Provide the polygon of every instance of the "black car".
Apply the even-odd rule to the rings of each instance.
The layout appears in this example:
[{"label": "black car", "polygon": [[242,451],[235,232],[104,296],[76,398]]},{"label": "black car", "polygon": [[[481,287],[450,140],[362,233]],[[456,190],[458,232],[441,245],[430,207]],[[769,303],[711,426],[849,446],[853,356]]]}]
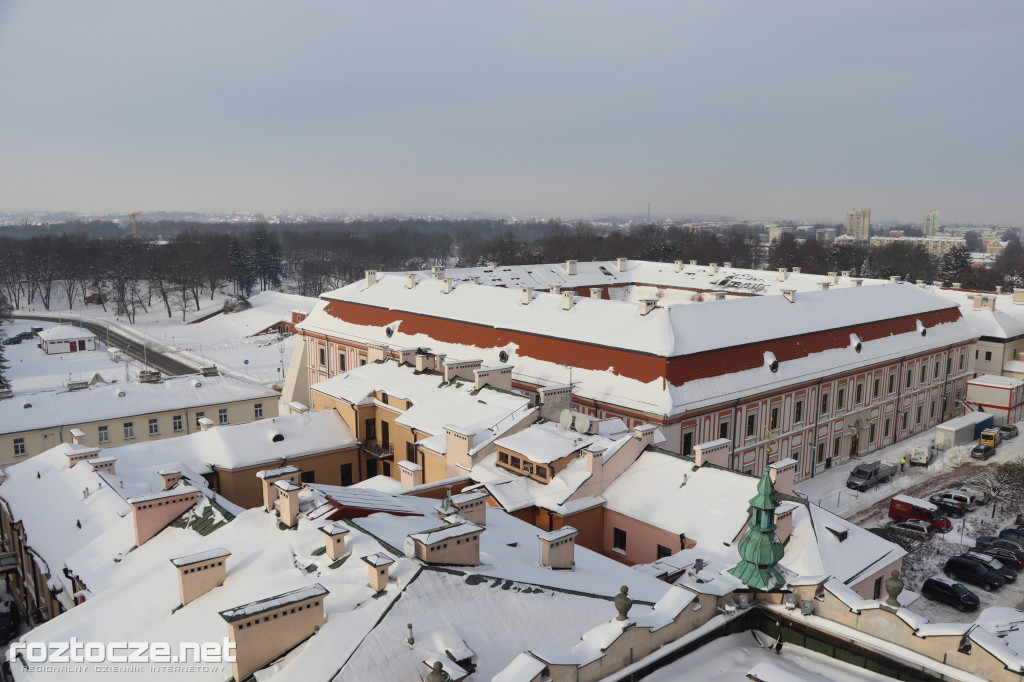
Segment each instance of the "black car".
[{"label": "black car", "polygon": [[989,445],[979,444],[972,449],[970,457],[985,460],[997,454],[995,448]]},{"label": "black car", "polygon": [[2,343],[4,345],[15,345],[20,344],[22,340],[16,336],[14,337],[10,337],[3,340]]},{"label": "black car", "polygon": [[16,335],[16,338],[23,340],[28,340],[32,339],[35,335],[31,332],[25,331],[27,332],[22,332]]},{"label": "black car", "polygon": [[1020,542],[1024,542],[1024,528],[1012,527],[1011,528],[1007,528],[1000,531],[999,537]]},{"label": "black car", "polygon": [[947,561],[943,569],[945,575],[960,582],[978,585],[987,591],[993,591],[1003,586],[1006,582],[1000,574],[993,571],[983,564],[973,560],[958,556],[954,556]]},{"label": "black car", "polygon": [[998,547],[1012,551],[1024,562],[1024,541],[1019,542],[1012,539],[993,536],[982,536],[975,539],[976,548],[985,552],[987,547]]},{"label": "black car", "polygon": [[967,612],[976,610],[980,604],[980,600],[977,595],[958,582],[953,581],[940,577],[933,577],[925,580],[921,589],[921,595],[928,599],[941,602],[955,607],[958,611]]},{"label": "black car", "polygon": [[1024,561],[1020,555],[1015,550],[990,545],[985,547],[976,547],[975,552],[992,557],[996,559],[1005,566],[1018,572],[1024,567]]},{"label": "black car", "polygon": [[929,501],[935,505],[948,516],[952,518],[960,518],[964,516],[965,511],[962,505],[956,502],[943,498],[938,494],[930,496]]},{"label": "black car", "polygon": [[985,554],[974,552],[968,552],[959,556],[982,564],[1003,577],[1006,583],[1012,583],[1016,581],[1016,573],[1010,568],[1004,565],[998,560]]}]

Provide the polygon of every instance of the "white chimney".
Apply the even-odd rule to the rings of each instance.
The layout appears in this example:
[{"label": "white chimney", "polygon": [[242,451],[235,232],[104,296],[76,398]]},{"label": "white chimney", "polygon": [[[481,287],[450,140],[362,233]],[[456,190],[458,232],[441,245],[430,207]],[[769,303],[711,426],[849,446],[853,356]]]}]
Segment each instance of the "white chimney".
[{"label": "white chimney", "polygon": [[620,257],[621,258],[617,258],[616,265],[617,269],[621,272],[625,271],[627,267],[627,263],[628,259]]},{"label": "white chimney", "polygon": [[944,283],[943,281],[939,281],[937,280],[932,282],[933,287],[939,288],[943,287]]},{"label": "white chimney", "polygon": [[556,294],[557,294],[561,293],[561,289],[559,285],[555,284],[549,286],[549,293]]},{"label": "white chimney", "polygon": [[431,270],[432,278],[436,280],[443,279],[445,270],[443,266],[432,266]]},{"label": "white chimney", "polygon": [[683,267],[683,261],[681,260],[675,260],[674,263],[674,269],[677,273],[682,271]]},{"label": "white chimney", "polygon": [[849,278],[850,276],[851,271],[847,270],[843,271],[841,271],[841,276],[844,278]]},{"label": "white chimney", "polygon": [[791,289],[782,289],[781,294],[791,303],[795,302],[795,290]]},{"label": "white chimney", "polygon": [[997,300],[995,296],[988,298],[988,306],[991,311],[995,311],[996,309],[996,304]]},{"label": "white chimney", "polygon": [[793,267],[792,270],[793,273],[799,274],[801,271],[801,267]]},{"label": "white chimney", "polygon": [[697,265],[697,261],[696,259],[693,259],[689,260],[689,265],[693,266]]},{"label": "white chimney", "polygon": [[837,273],[835,272],[828,272],[829,284],[834,286],[837,282]]},{"label": "white chimney", "polygon": [[533,292],[533,287],[521,287],[521,305],[529,305],[532,300]]},{"label": "white chimney", "polygon": [[858,287],[862,286],[863,282],[863,280],[859,278],[854,278],[850,280],[854,287]]},{"label": "white chimney", "polygon": [[601,299],[603,296],[601,288],[595,287],[589,289],[591,299]]},{"label": "white chimney", "polygon": [[952,284],[952,288],[955,289],[961,289],[962,285],[962,283],[958,282],[953,282]]},{"label": "white chimney", "polygon": [[890,282],[895,284],[900,282],[901,278],[900,276],[890,276],[889,280]]},{"label": "white chimney", "polygon": [[724,301],[726,298],[726,293],[719,291],[710,292],[711,300],[716,301]]},{"label": "white chimney", "polygon": [[828,290],[830,285],[829,282],[823,281],[819,281],[818,283],[817,281],[817,286],[818,290],[826,291]]},{"label": "white chimney", "polygon": [[365,273],[366,284],[366,288],[371,287],[377,280],[377,270],[366,270]]},{"label": "white chimney", "polygon": [[565,267],[567,275],[577,275],[577,266],[578,264],[576,260],[567,260],[566,263],[566,267]]},{"label": "white chimney", "polygon": [[998,294],[1002,294],[1003,292],[1003,286],[998,284],[995,288],[995,293]]},{"label": "white chimney", "polygon": [[732,262],[727,261],[723,263],[723,267],[726,268],[731,268],[732,266]]},{"label": "white chimney", "polygon": [[657,299],[640,299],[638,302],[638,307],[640,315],[642,316],[646,315],[652,311],[656,307],[657,303]]},{"label": "white chimney", "polygon": [[925,284],[925,280],[918,279],[915,283],[920,288],[924,288],[926,283]]},{"label": "white chimney", "polygon": [[716,275],[717,271],[718,264],[716,263],[709,263],[709,274],[713,276]]},{"label": "white chimney", "polygon": [[478,285],[479,283],[479,279],[480,279],[479,275],[472,275],[468,277],[469,281],[472,285]]},{"label": "white chimney", "polygon": [[493,269],[497,267],[497,266],[496,262],[491,261],[487,261],[489,262],[486,262],[486,267],[490,269]]},{"label": "white chimney", "polygon": [[442,293],[447,294],[452,293],[453,287],[454,279],[446,276],[443,280]]},{"label": "white chimney", "polygon": [[786,279],[786,275],[787,269],[785,268],[778,268],[778,281],[785,281]]},{"label": "white chimney", "polygon": [[406,288],[409,289],[414,288],[416,284],[416,273],[407,273],[407,277]]},{"label": "white chimney", "polygon": [[574,292],[568,291],[566,292],[562,292],[562,296],[561,309],[566,310],[572,309],[573,305],[574,296]]}]

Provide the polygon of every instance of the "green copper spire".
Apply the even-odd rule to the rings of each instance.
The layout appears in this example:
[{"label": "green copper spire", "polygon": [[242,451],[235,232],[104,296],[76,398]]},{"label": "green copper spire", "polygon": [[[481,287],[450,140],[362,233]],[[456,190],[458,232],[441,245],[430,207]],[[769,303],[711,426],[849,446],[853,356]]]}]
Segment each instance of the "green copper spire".
[{"label": "green copper spire", "polygon": [[784,580],[776,565],[784,554],[784,549],[775,531],[777,527],[774,521],[775,510],[779,503],[774,494],[774,486],[766,466],[765,472],[757,486],[757,494],[751,499],[749,508],[750,518],[748,530],[738,543],[738,550],[742,560],[728,571],[748,586],[757,589],[766,590],[782,584]]}]

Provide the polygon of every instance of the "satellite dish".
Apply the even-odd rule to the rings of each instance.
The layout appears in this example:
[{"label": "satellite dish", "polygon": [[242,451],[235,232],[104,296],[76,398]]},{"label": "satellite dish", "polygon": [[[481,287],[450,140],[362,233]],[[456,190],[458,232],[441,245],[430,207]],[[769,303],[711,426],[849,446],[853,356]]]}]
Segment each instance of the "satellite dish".
[{"label": "satellite dish", "polygon": [[589,417],[585,414],[580,413],[575,417],[574,426],[576,431],[585,434],[589,431],[591,424]]},{"label": "satellite dish", "polygon": [[568,409],[564,409],[560,414],[559,421],[560,425],[566,429],[571,429],[573,422],[573,417],[571,411]]}]

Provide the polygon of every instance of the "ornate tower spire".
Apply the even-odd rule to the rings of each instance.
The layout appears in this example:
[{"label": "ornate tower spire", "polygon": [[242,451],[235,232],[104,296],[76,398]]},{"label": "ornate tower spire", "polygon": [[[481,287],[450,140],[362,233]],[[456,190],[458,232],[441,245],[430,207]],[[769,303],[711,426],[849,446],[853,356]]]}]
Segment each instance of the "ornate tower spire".
[{"label": "ornate tower spire", "polygon": [[774,486],[766,466],[764,474],[757,486],[757,494],[751,499],[749,508],[750,518],[748,530],[738,543],[738,550],[742,560],[728,571],[748,586],[756,589],[767,590],[784,583],[783,577],[776,564],[784,556],[784,548],[775,532],[777,526],[774,521],[775,511],[779,503],[775,496]]}]

